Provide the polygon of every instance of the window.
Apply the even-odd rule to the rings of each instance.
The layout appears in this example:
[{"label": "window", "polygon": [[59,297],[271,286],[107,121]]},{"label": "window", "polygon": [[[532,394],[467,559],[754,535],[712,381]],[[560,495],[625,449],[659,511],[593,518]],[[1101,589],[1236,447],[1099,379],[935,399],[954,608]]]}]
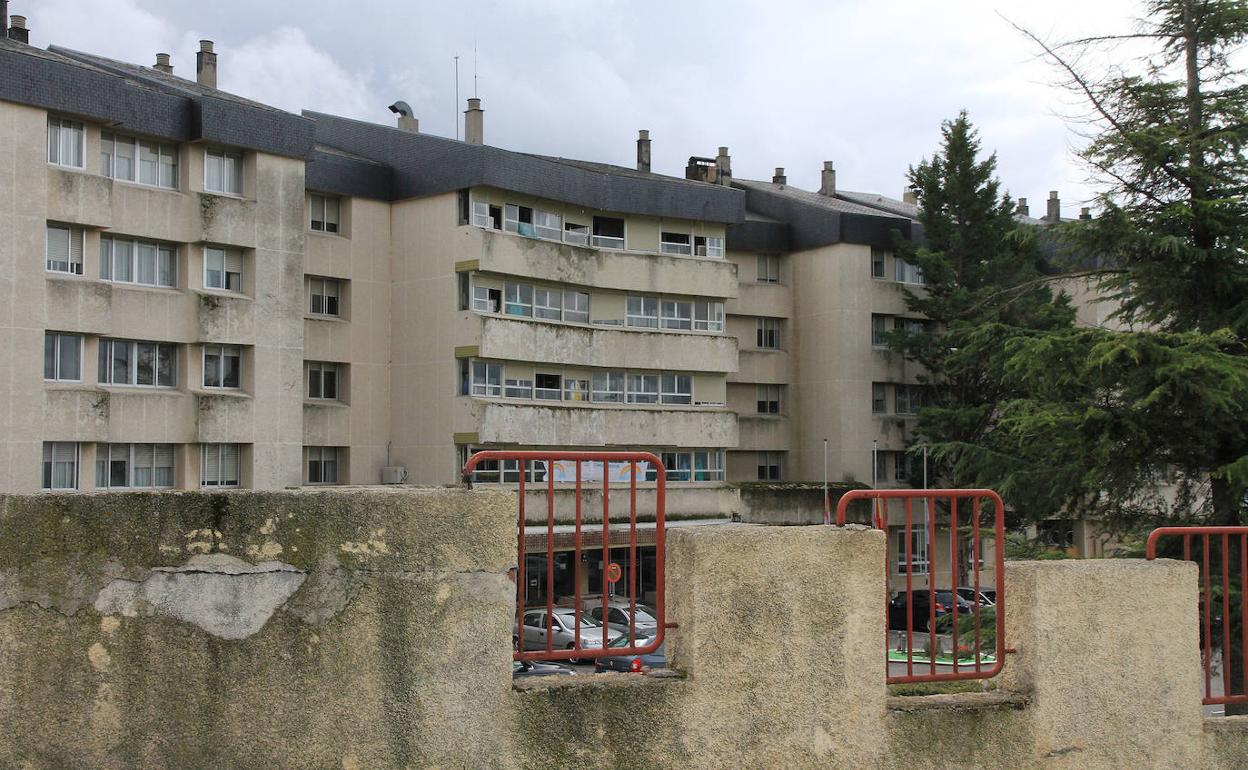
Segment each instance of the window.
[{"label": "window", "polygon": [[757,321],[757,348],[778,349],[781,343],[780,326],[780,320],[771,318],[759,318]]},{"label": "window", "polygon": [[757,412],[761,414],[779,414],[781,402],[781,386],[772,384],[760,384],[756,386],[757,406]]},{"label": "window", "polygon": [[687,405],[692,403],[692,376],[685,374],[662,374],[661,379],[661,403],[666,404],[683,404]]},{"label": "window", "polygon": [[876,382],[872,384],[872,414],[882,414],[887,412],[886,387],[884,383]]},{"label": "window", "polygon": [[243,292],[242,257],[238,252],[215,247],[204,247],[204,288],[209,289],[215,289],[238,293]]},{"label": "window", "polygon": [[780,260],[779,256],[773,255],[757,255],[756,260],[757,270],[756,281],[766,283],[779,283],[780,279]]},{"label": "window", "polygon": [[472,223],[476,226],[484,228],[498,230],[502,229],[503,212],[502,207],[491,205],[487,202],[478,201],[474,201],[472,209],[473,213]]},{"label": "window", "polygon": [[620,249],[625,249],[625,224],[622,218],[599,216],[593,216],[593,228],[592,245],[605,248]]},{"label": "window", "polygon": [[507,282],[505,286],[505,314],[512,315],[531,317],[533,313],[533,286],[526,284],[520,284]]},{"label": "window", "polygon": [[690,255],[692,251],[691,236],[688,234],[684,234],[665,232],[661,232],[660,249],[661,253],[668,254]]},{"label": "window", "polygon": [[693,451],[693,481],[722,481],[724,477],[723,458],[723,453],[718,450]]},{"label": "window", "polygon": [[588,244],[590,232],[590,227],[586,225],[569,222],[565,222],[563,239],[566,243],[584,246]]},{"label": "window", "polygon": [[897,414],[915,414],[922,405],[922,391],[921,386],[894,384],[895,400],[895,410]]},{"label": "window", "polygon": [[562,306],[563,294],[562,290],[537,287],[534,291],[534,315],[538,318],[553,320],[562,320]]},{"label": "window", "polygon": [[164,488],[173,487],[175,483],[174,456],[174,444],[96,444],[96,474],[95,487],[100,488]]},{"label": "window", "polygon": [[533,229],[537,237],[554,240],[561,240],[563,232],[562,225],[562,217],[556,213],[536,209],[533,213]]},{"label": "window", "polygon": [[70,442],[43,442],[42,488],[46,490],[67,489],[78,489],[78,444]]},{"label": "window", "polygon": [[310,194],[310,230],[332,234],[340,232],[340,198],[315,194]]},{"label": "window", "polygon": [[871,316],[871,341],[873,346],[879,347],[887,345],[886,337],[888,316],[873,314]]},{"label": "window", "polygon": [[925,574],[929,571],[927,532],[925,527],[912,527],[910,532],[909,549],[907,551],[907,541],[905,528],[896,529],[896,571],[903,574],[910,572],[918,574]]},{"label": "window", "polygon": [[176,375],[176,344],[106,339],[100,339],[98,354],[98,382],[103,385],[124,385],[140,387],[174,387]]},{"label": "window", "polygon": [[659,393],[660,377],[656,374],[635,374],[629,373],[627,377],[628,388],[627,397],[627,402],[637,404],[657,404],[659,400]]},{"label": "window", "polygon": [[81,363],[83,344],[82,335],[45,332],[44,361],[44,379],[52,381],[81,381]]},{"label": "window", "polygon": [[693,303],[694,316],[693,323],[693,329],[698,331],[723,332],[724,326],[724,303],[719,301],[700,300]]},{"label": "window", "polygon": [[506,204],[504,208],[503,229],[507,231],[531,237],[535,237],[532,208],[513,204]]},{"label": "window", "polygon": [[533,399],[533,380],[530,379],[510,378],[504,380],[504,395],[509,398],[514,398]]},{"label": "window", "polygon": [[916,284],[922,284],[924,281],[921,271],[918,267],[907,262],[899,258],[894,260],[895,264],[895,278],[897,282]]},{"label": "window", "polygon": [[562,379],[561,375],[555,374],[548,374],[538,373],[535,377],[534,398],[544,400],[561,400],[562,394]]},{"label": "window", "polygon": [[886,253],[884,249],[871,247],[871,277],[881,279],[885,277],[885,257]]},{"label": "window", "polygon": [[317,447],[311,446],[304,448],[305,460],[305,484],[337,484],[339,480],[338,470],[339,462],[339,447]]},{"label": "window", "polygon": [[626,300],[626,325],[631,327],[658,328],[659,302],[656,297],[628,296]]},{"label": "window", "polygon": [[622,403],[624,399],[624,375],[619,372],[593,372],[592,377],[592,401],[604,403]]},{"label": "window", "polygon": [[83,240],[84,234],[82,228],[63,225],[48,224],[46,235],[46,269],[51,272],[59,272],[83,276]]},{"label": "window", "polygon": [[472,309],[477,312],[492,313],[496,313],[500,312],[502,304],[502,290],[495,288],[490,288],[482,286],[473,286],[473,300]]},{"label": "window", "polygon": [[667,472],[668,481],[690,481],[692,477],[692,454],[687,452],[663,452],[660,457]]},{"label": "window", "polygon": [[243,192],[243,184],[242,153],[209,148],[205,150],[205,189],[208,192],[242,196]]},{"label": "window", "polygon": [[337,400],[339,396],[339,381],[340,365],[336,363],[320,362],[309,362],[308,367],[308,387],[307,394],[309,399],[326,400]]},{"label": "window", "polygon": [[203,351],[203,386],[207,388],[224,388],[237,389],[241,387],[241,349],[235,346],[205,345]]},{"label": "window", "polygon": [[240,445],[236,444],[213,443],[201,445],[201,487],[238,487],[240,476],[239,472],[241,449]]},{"label": "window", "polygon": [[894,452],[894,480],[901,482],[907,481],[910,477],[910,468],[909,455],[904,452]]},{"label": "window", "polygon": [[334,316],[340,316],[341,310],[340,302],[341,292],[340,280],[325,278],[308,278],[309,292],[309,312],[312,314]]},{"label": "window", "polygon": [[585,292],[566,290],[563,293],[563,305],[564,311],[563,320],[570,322],[589,323],[589,317],[590,295]]},{"label": "window", "polygon": [[777,481],[781,480],[781,454],[777,452],[757,452],[757,479],[765,481]]},{"label": "window", "polygon": [[894,319],[894,326],[895,330],[902,331],[913,334],[921,334],[926,333],[927,329],[926,322],[920,319],[915,319],[898,317]]},{"label": "window", "polygon": [[82,123],[56,118],[48,118],[48,162],[51,164],[75,168],[84,168],[84,131]]},{"label": "window", "polygon": [[502,365],[498,363],[493,363],[481,361],[473,361],[471,368],[471,394],[475,396],[502,396]]},{"label": "window", "polygon": [[693,302],[687,301],[663,300],[662,305],[662,328],[668,329],[691,330],[692,326]]},{"label": "window", "polygon": [[694,254],[697,256],[720,258],[724,257],[724,239],[720,237],[709,237],[699,236],[694,238]]},{"label": "window", "polygon": [[178,153],[176,145],[159,143],[103,132],[101,139],[101,172],[103,176],[119,180],[133,182],[144,185],[176,189],[178,184]]},{"label": "window", "polygon": [[571,401],[586,402],[590,400],[590,381],[586,379],[580,379],[564,376],[564,400]]},{"label": "window", "polygon": [[874,472],[872,480],[872,485],[874,486],[881,482],[886,481],[888,477],[887,469],[889,452],[877,449],[874,453]]},{"label": "window", "polygon": [[162,287],[176,287],[176,249],[173,245],[113,238],[108,236],[100,236],[100,279],[108,281]]}]

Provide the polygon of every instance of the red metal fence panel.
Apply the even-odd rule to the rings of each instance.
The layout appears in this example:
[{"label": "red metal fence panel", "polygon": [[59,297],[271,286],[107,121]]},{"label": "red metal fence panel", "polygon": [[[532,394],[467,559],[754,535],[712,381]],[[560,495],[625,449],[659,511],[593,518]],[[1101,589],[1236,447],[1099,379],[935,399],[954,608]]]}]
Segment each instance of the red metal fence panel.
[{"label": "red metal fence panel", "polygon": [[[606,657],[644,655],[663,645],[665,627],[664,590],[664,553],[666,470],[660,458],[649,452],[522,451],[490,450],[473,453],[462,470],[465,481],[470,485],[475,471],[486,462],[499,469],[516,467],[519,493],[516,592],[515,660],[585,660]],[[638,630],[639,580],[637,494],[639,475],[653,477],[655,486],[654,524],[655,566],[654,632]],[[526,494],[529,482],[545,486],[545,606],[526,607]],[[617,485],[627,483],[629,494],[627,596],[627,628],[620,630],[611,629],[611,588],[626,574],[610,557],[611,536],[610,495],[613,476]],[[601,624],[583,606],[581,593],[582,577],[588,578],[583,558],[586,539],[598,539],[583,520],[583,494],[600,473],[602,501],[600,586],[601,598]],[[573,605],[555,605],[556,488],[574,490],[573,580]],[[621,646],[607,646],[626,638]],[[622,522],[616,522],[617,537]],[[536,618],[536,626],[525,622]]]},{"label": "red metal fence panel", "polygon": [[[886,583],[892,582],[891,566],[895,564],[905,583],[895,598],[888,594],[886,644],[887,681],[891,684],[994,678],[1002,669],[1006,647],[1004,625],[1004,504],[994,491],[979,489],[894,489],[890,490],[853,490],[842,496],[837,507],[837,526],[844,526],[850,506],[856,501],[867,501],[871,507],[871,523],[889,534],[890,558],[886,559]],[[993,553],[992,582],[982,581],[982,548],[991,539]],[[947,556],[948,588],[939,588],[936,565],[942,558],[941,550]],[[900,519],[890,531],[890,501],[901,501]],[[938,545],[939,524],[947,524],[947,548]],[[896,651],[891,639],[893,629],[905,632]],[[946,657],[939,652],[947,634],[950,651]],[[915,587],[915,575],[924,575],[926,586]],[[921,503],[920,521],[915,522],[915,501]],[[916,656],[915,643],[926,644]],[[989,629],[994,641],[986,643]],[[893,671],[905,664],[904,673]],[[916,639],[916,630],[927,632]],[[895,545],[892,534],[899,535]]]},{"label": "red metal fence panel", "polygon": [[[1201,649],[1204,674],[1204,694],[1202,700],[1205,705],[1248,703],[1248,624],[1243,623],[1248,605],[1248,526],[1193,526],[1189,527],[1164,527],[1153,530],[1147,540],[1146,557],[1150,560],[1157,558],[1158,540],[1169,537],[1182,537],[1182,560],[1198,562],[1200,569],[1200,589],[1199,608]],[[1233,648],[1232,629],[1239,624],[1240,643],[1244,674],[1241,682],[1232,682],[1231,661]],[[1221,660],[1221,693],[1214,693],[1215,641],[1220,642]],[[1211,575],[1220,575],[1220,584],[1211,579]],[[1238,572],[1238,580],[1232,580],[1232,572]]]}]

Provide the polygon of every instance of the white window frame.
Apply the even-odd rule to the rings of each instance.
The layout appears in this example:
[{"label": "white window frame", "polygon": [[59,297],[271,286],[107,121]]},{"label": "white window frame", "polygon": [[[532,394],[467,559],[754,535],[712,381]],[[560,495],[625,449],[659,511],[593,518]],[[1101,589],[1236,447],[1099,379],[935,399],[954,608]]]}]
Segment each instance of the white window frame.
[{"label": "white window frame", "polygon": [[[45,268],[47,272],[68,274],[80,276],[84,275],[83,257],[85,234],[83,228],[76,226],[48,223],[45,232]],[[64,254],[52,254],[52,248],[53,242],[52,231],[62,232],[66,234],[66,250]]]},{"label": "white window frame", "polygon": [[592,226],[573,222],[565,221],[564,223],[563,242],[574,245],[583,246],[587,246],[589,242]]},{"label": "white window frame", "polygon": [[563,219],[561,214],[534,208],[532,216],[532,226],[536,237],[557,241],[563,241]]},{"label": "white window frame", "polygon": [[610,236],[593,234],[593,222],[591,219],[590,230],[590,243],[593,247],[617,250],[625,250],[627,242],[627,220],[621,217],[596,216],[595,219],[610,220],[616,220],[621,221],[623,236]]},{"label": "white window frame", "polygon": [[693,401],[693,375],[685,373],[663,373],[660,378],[661,382],[660,389],[660,403],[667,405],[691,405]]},{"label": "white window frame", "polygon": [[724,331],[725,316],[724,305],[723,301],[705,300],[694,300],[694,307],[693,330],[720,333]]},{"label": "white window frame", "polygon": [[[783,474],[783,456],[782,452],[766,451],[758,451],[756,455],[756,476],[759,481],[781,481]],[[764,468],[769,469],[764,472]],[[774,469],[774,474],[770,469]]]},{"label": "white window frame", "polygon": [[889,316],[880,314],[871,314],[871,343],[873,347],[887,347],[887,341],[884,337],[888,331],[888,322]]},{"label": "white window frame", "polygon": [[625,403],[625,378],[623,372],[615,370],[609,371],[596,371],[591,374],[591,401],[598,403]]},{"label": "white window frame", "polygon": [[[533,302],[534,290],[531,284],[515,282],[505,282],[503,296],[503,313],[508,316],[519,317],[533,317]],[[519,312],[512,312],[513,306]],[[513,289],[515,290],[513,299]]]},{"label": "white window frame", "polygon": [[[176,485],[176,453],[174,444],[148,443],[96,443],[96,481],[95,485],[97,489],[148,489],[171,488]],[[126,482],[119,484],[112,483],[111,467],[115,455],[119,456],[126,464]],[[145,448],[150,454],[150,464],[140,467],[138,462],[141,448]],[[138,476],[140,470],[148,470],[151,483],[139,483]],[[168,483],[158,483],[158,471],[167,471],[167,475],[162,473]],[[167,465],[157,465],[163,460],[167,460]]]},{"label": "white window frame", "polygon": [[[166,389],[176,388],[177,382],[177,345],[173,343],[107,338],[101,338],[98,345],[97,383],[102,387],[115,386]],[[140,346],[149,346],[153,348],[152,371],[152,383],[142,385],[138,381]],[[122,382],[117,381],[115,348],[119,345],[126,346],[126,371]],[[168,370],[171,375],[171,381],[165,385],[160,382],[161,360],[168,360]]]},{"label": "white window frame", "polygon": [[539,319],[560,321],[563,317],[563,290],[540,286],[535,286],[533,290],[533,316]]},{"label": "white window frame", "polygon": [[777,350],[782,348],[781,326],[780,319],[767,317],[758,317],[756,325],[756,341],[758,349]]},{"label": "white window frame", "polygon": [[656,373],[639,373],[629,372],[626,377],[627,389],[626,402],[630,404],[651,405],[658,404],[660,397],[660,375]]},{"label": "white window frame", "polygon": [[[42,447],[42,459],[41,488],[48,491],[63,490],[77,490],[79,486],[80,456],[80,445],[75,442],[54,442],[44,441]],[[69,464],[69,479],[58,481],[57,466]],[[69,453],[72,459],[66,459],[65,453]]]},{"label": "white window frame", "polygon": [[[103,132],[101,138],[101,175],[119,181],[155,188],[174,190],[178,189],[179,154],[177,145],[142,139],[133,136],[111,132]],[[129,176],[118,172],[118,145],[128,145],[131,149],[131,172]],[[145,162],[155,162],[155,174],[154,181],[144,181],[142,167]],[[155,160],[145,160],[144,152],[150,153]],[[165,169],[171,169],[167,177],[164,173]]]},{"label": "white window frame", "polygon": [[[535,373],[533,391],[533,397],[538,400],[553,400],[558,401],[563,400],[563,385],[564,379],[562,374],[553,372],[542,372],[540,371]],[[556,387],[552,388],[539,386],[538,383],[540,377],[554,377],[558,379],[558,383]]]},{"label": "white window frame", "polygon": [[470,392],[472,396],[501,397],[503,393],[503,365],[500,363],[476,360],[471,360],[470,365],[471,378],[470,383]]},{"label": "white window frame", "polygon": [[693,246],[693,236],[688,233],[661,232],[660,237],[660,252],[664,254],[688,256],[692,254]]},{"label": "white window frame", "polygon": [[[242,362],[242,348],[238,346],[209,344],[203,346],[201,362],[201,383],[203,388],[217,390],[241,390],[243,381]],[[225,385],[226,358],[238,358],[237,368],[238,385]],[[219,384],[208,384],[208,362],[209,357],[218,358]]]},{"label": "white window frame", "polygon": [[563,318],[564,322],[583,323],[589,323],[590,317],[590,294],[587,292],[565,289],[563,293]]},{"label": "white window frame", "polygon": [[[536,237],[534,226],[534,211],[533,207],[516,204],[506,203],[503,208],[503,231],[510,232],[529,237]],[[528,221],[520,218],[527,215]]]},{"label": "white window frame", "polygon": [[659,309],[660,303],[657,297],[641,295],[626,295],[626,327],[659,329]]},{"label": "white window frame", "polygon": [[474,200],[472,203],[472,225],[486,229],[494,229],[493,225],[493,221],[490,215],[490,204],[485,201]]},{"label": "white window frame", "polygon": [[[693,450],[692,481],[724,481],[724,454],[722,450]],[[698,465],[700,459],[705,459],[707,465],[699,470]]]},{"label": "white window frame", "polygon": [[894,258],[895,270],[895,280],[900,283],[920,285],[925,283],[922,273],[919,267],[911,264],[900,258]]},{"label": "white window frame", "polygon": [[[177,250],[175,245],[161,242],[106,236],[102,235],[100,239],[100,279],[111,283],[137,285],[159,288],[177,288]],[[152,281],[141,280],[140,274],[142,267],[142,249],[150,249],[152,253]],[[129,277],[119,277],[119,244],[125,244],[129,251],[126,268]],[[167,280],[162,280],[163,275],[167,275]],[[167,268],[162,274],[162,266]]]},{"label": "white window frame", "polygon": [[[320,486],[336,485],[341,483],[339,479],[339,469],[341,465],[341,456],[340,447],[332,446],[304,446],[303,481],[305,485]],[[317,479],[313,479],[313,466],[315,462],[317,469]]]},{"label": "white window frame", "polygon": [[[333,317],[341,317],[342,303],[342,280],[333,278],[308,277],[309,314]],[[330,300],[333,300],[334,309],[330,311]],[[333,294],[329,293],[332,286]]]},{"label": "white window frame", "polygon": [[[243,294],[245,287],[243,277],[243,259],[241,254],[236,250],[215,246],[205,246],[203,250],[203,286],[205,290],[234,294]],[[221,274],[222,286],[212,285],[209,278],[210,272],[217,272]],[[230,288],[231,275],[237,276],[237,288]],[[220,264],[220,270],[214,270],[214,264],[219,258]]]},{"label": "white window frame", "polygon": [[[75,382],[83,382],[84,335],[49,331],[45,331],[44,356],[44,381]],[[74,346],[78,372],[78,377],[66,377],[62,371],[62,357],[63,347],[68,344]],[[48,377],[48,340],[52,339],[52,377]]]},{"label": "white window frame", "polygon": [[503,395],[507,398],[513,398],[529,400],[533,398],[533,379],[511,378],[505,377],[503,383]]},{"label": "white window frame", "polygon": [[[245,189],[244,178],[244,156],[242,152],[235,151],[214,147],[206,147],[204,151],[204,190],[208,193],[238,197],[242,197]],[[221,185],[219,189],[212,187],[210,181],[210,165],[215,161],[220,164]],[[230,175],[231,161],[235,164],[236,173]]]},{"label": "white window frame", "polygon": [[660,320],[661,328],[671,330],[693,330],[693,300],[670,300],[664,299],[661,303],[661,315]]},{"label": "white window frame", "polygon": [[[756,410],[758,414],[780,414],[782,409],[781,386],[777,384],[758,384],[756,387]],[[770,407],[774,404],[775,408]]]},{"label": "white window frame", "polygon": [[309,229],[314,232],[329,234],[341,234],[341,197],[316,193],[309,193]]},{"label": "white window frame", "polygon": [[[480,286],[474,284],[472,288],[472,311],[480,313],[498,314],[502,312],[503,304],[504,290],[494,287]],[[491,292],[497,292],[496,300],[490,298]]]},{"label": "white window frame", "polygon": [[[238,488],[241,483],[242,457],[242,445],[234,443],[206,443],[201,446],[200,486],[216,488]],[[210,478],[208,472],[208,461],[212,453],[216,453],[217,471],[215,477]]]},{"label": "white window frame", "polygon": [[870,265],[871,277],[874,279],[882,280],[887,278],[886,262],[887,256],[887,250],[876,247],[870,247]]},{"label": "white window frame", "polygon": [[[930,544],[928,540],[926,524],[918,526],[912,526],[910,532],[911,537],[910,552],[912,559],[912,574],[928,574],[930,567],[929,552]],[[896,529],[894,543],[896,572],[902,574],[907,572],[906,530],[904,526]]]},{"label": "white window frame", "polygon": [[590,384],[591,380],[563,375],[564,395],[562,400],[566,401],[587,402],[591,401],[591,388]]},{"label": "white window frame", "polygon": [[[48,127],[47,158],[49,164],[66,168],[85,169],[85,128],[82,123],[61,118],[49,117],[47,123]],[[71,141],[75,140],[72,148],[64,139],[64,132],[70,132]],[[71,155],[76,155],[76,159],[71,157],[67,163],[64,157],[66,149],[71,149]]]},{"label": "white window frame", "polygon": [[780,258],[778,255],[766,254],[758,254],[756,257],[756,282],[763,283],[770,283],[774,284],[780,282]]},{"label": "white window frame", "polygon": [[872,414],[887,414],[887,407],[888,403],[886,383],[880,382],[872,382],[872,395],[871,408]]},{"label": "white window frame", "polygon": [[896,415],[916,415],[921,401],[921,391],[919,391],[918,386],[906,384],[894,384],[894,403]]},{"label": "white window frame", "polygon": [[724,248],[724,238],[716,236],[695,236],[694,241],[694,256],[720,259],[724,258],[725,253]]},{"label": "white window frame", "polygon": [[[335,362],[310,361],[307,365],[308,377],[308,383],[305,395],[307,399],[319,401],[341,401],[342,371],[342,365]],[[325,383],[332,383],[333,395],[326,395]]]}]

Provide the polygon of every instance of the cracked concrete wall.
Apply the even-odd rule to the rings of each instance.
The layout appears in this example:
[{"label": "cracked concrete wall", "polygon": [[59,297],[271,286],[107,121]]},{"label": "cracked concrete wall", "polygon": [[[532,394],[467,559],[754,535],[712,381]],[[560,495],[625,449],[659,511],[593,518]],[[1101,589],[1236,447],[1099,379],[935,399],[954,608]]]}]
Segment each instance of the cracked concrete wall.
[{"label": "cracked concrete wall", "polygon": [[351,489],[308,492],[203,494],[189,493],[0,497],[0,734],[0,768],[166,768],[498,766],[508,754],[506,730],[488,729],[507,720],[510,618],[515,594],[506,572],[514,563],[514,495],[497,491]]}]

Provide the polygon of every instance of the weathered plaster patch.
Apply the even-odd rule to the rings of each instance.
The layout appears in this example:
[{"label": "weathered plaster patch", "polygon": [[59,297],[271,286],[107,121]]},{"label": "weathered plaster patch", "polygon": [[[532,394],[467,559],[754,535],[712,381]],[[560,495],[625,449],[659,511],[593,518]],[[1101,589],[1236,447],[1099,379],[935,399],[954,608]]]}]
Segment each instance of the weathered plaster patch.
[{"label": "weathered plaster patch", "polygon": [[100,629],[103,634],[112,634],[121,627],[120,619],[114,616],[106,615],[100,619]]},{"label": "weathered plaster patch", "polygon": [[97,642],[89,647],[87,653],[89,661],[95,670],[99,671],[103,671],[107,669],[111,663],[111,657],[106,648],[101,643]]},{"label": "weathered plaster patch", "polygon": [[363,542],[344,542],[339,549],[344,552],[363,556],[386,555],[393,553],[384,540],[385,529],[378,529],[369,534],[369,539]]},{"label": "weathered plaster patch", "polygon": [[361,581],[348,572],[338,570],[325,572],[314,572],[298,594],[293,596],[282,609],[310,625],[318,626],[342,612],[360,591]]},{"label": "weathered plaster patch", "polygon": [[157,568],[142,582],[120,579],[114,580],[101,590],[95,601],[95,609],[104,614],[118,614],[129,617],[159,614],[190,623],[216,636],[227,639],[243,639],[257,633],[277,609],[297,591],[308,575],[288,564],[268,561],[254,565],[232,556],[215,553],[194,556],[182,567]]},{"label": "weathered plaster patch", "polygon": [[217,550],[228,550],[227,546],[221,542],[222,533],[216,530],[206,528],[193,530],[186,534],[187,543],[185,548],[192,553],[207,553]]},{"label": "weathered plaster patch", "polygon": [[275,541],[267,540],[259,546],[252,544],[246,548],[248,557],[255,559],[272,559],[282,554],[284,550],[282,544]]}]

